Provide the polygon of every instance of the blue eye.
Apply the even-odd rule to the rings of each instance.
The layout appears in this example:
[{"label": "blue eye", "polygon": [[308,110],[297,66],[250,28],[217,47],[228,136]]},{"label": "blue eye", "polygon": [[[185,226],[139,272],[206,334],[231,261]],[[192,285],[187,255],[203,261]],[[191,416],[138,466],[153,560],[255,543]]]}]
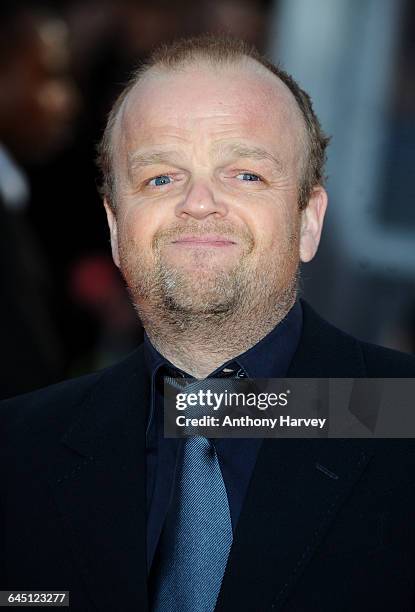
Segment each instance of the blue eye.
[{"label": "blue eye", "polygon": [[259,176],[255,174],[251,173],[241,173],[236,176],[238,177],[242,176],[244,181],[253,182],[259,181],[261,180]]},{"label": "blue eye", "polygon": [[148,184],[151,186],[155,186],[157,187],[169,184],[171,182],[171,178],[169,176],[165,175],[160,175],[150,180]]}]

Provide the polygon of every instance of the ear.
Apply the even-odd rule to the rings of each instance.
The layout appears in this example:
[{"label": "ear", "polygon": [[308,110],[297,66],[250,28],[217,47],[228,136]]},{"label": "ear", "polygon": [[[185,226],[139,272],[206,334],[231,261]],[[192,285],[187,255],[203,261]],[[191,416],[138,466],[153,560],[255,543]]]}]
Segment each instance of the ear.
[{"label": "ear", "polygon": [[119,269],[120,266],[118,247],[118,228],[117,223],[116,216],[113,210],[109,204],[107,199],[104,197],[104,205],[106,212],[108,224],[110,232],[110,237],[112,252],[112,257],[115,264]]},{"label": "ear", "polygon": [[307,206],[301,213],[300,253],[300,258],[302,262],[308,262],[312,260],[316,253],[319,245],[324,218],[328,202],[328,198],[327,193],[323,187],[317,185],[313,190]]}]

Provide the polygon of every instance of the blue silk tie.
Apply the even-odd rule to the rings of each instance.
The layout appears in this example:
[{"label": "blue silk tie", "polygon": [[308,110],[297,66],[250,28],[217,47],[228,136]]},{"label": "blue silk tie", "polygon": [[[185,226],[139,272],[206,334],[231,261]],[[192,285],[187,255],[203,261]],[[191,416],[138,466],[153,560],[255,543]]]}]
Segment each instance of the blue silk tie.
[{"label": "blue silk tie", "polygon": [[232,527],[227,494],[215,448],[212,442],[200,435],[183,439],[177,467],[175,492],[160,543],[158,572],[153,591],[154,595],[152,608],[153,612],[213,612],[220,589],[232,541]]}]

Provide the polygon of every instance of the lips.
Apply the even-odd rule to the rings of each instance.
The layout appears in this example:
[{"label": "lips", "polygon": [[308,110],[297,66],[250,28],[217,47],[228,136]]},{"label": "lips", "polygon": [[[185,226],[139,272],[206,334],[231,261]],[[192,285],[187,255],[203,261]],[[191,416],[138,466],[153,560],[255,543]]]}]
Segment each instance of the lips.
[{"label": "lips", "polygon": [[183,236],[177,239],[172,241],[172,244],[186,246],[231,246],[236,244],[235,242],[221,235],[209,234],[210,235],[196,236]]}]

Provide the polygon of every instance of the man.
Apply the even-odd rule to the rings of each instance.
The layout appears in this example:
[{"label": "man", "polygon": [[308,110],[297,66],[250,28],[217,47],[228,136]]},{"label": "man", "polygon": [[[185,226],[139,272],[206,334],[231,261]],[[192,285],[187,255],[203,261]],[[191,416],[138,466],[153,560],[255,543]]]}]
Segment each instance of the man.
[{"label": "man", "polygon": [[307,96],[292,79],[237,41],[204,37],[162,48],[141,68],[113,108],[100,150],[104,194],[114,260],[124,276],[146,332],[145,342],[120,365],[4,403],[1,419],[7,435],[2,447],[3,537],[0,586],[4,589],[69,589],[73,610],[266,611],[411,610],[414,602],[414,455],[412,441],[324,440],[187,439],[184,443],[162,437],[163,381],[164,376],[313,377],[414,377],[414,358],[359,342],[321,320],[306,303],[297,301],[298,267],[315,256],[328,200],[322,183],[326,140]]},{"label": "man", "polygon": [[65,145],[72,131],[77,109],[77,91],[69,76],[69,50],[64,23],[50,14],[39,15],[30,7],[14,4],[2,3],[0,10],[0,280],[2,295],[0,306],[1,366],[0,398],[10,397],[58,381],[63,371],[61,344],[55,326],[49,289],[50,279],[44,256],[29,222],[28,211],[33,204],[30,182],[23,168],[28,164],[44,162]]}]

